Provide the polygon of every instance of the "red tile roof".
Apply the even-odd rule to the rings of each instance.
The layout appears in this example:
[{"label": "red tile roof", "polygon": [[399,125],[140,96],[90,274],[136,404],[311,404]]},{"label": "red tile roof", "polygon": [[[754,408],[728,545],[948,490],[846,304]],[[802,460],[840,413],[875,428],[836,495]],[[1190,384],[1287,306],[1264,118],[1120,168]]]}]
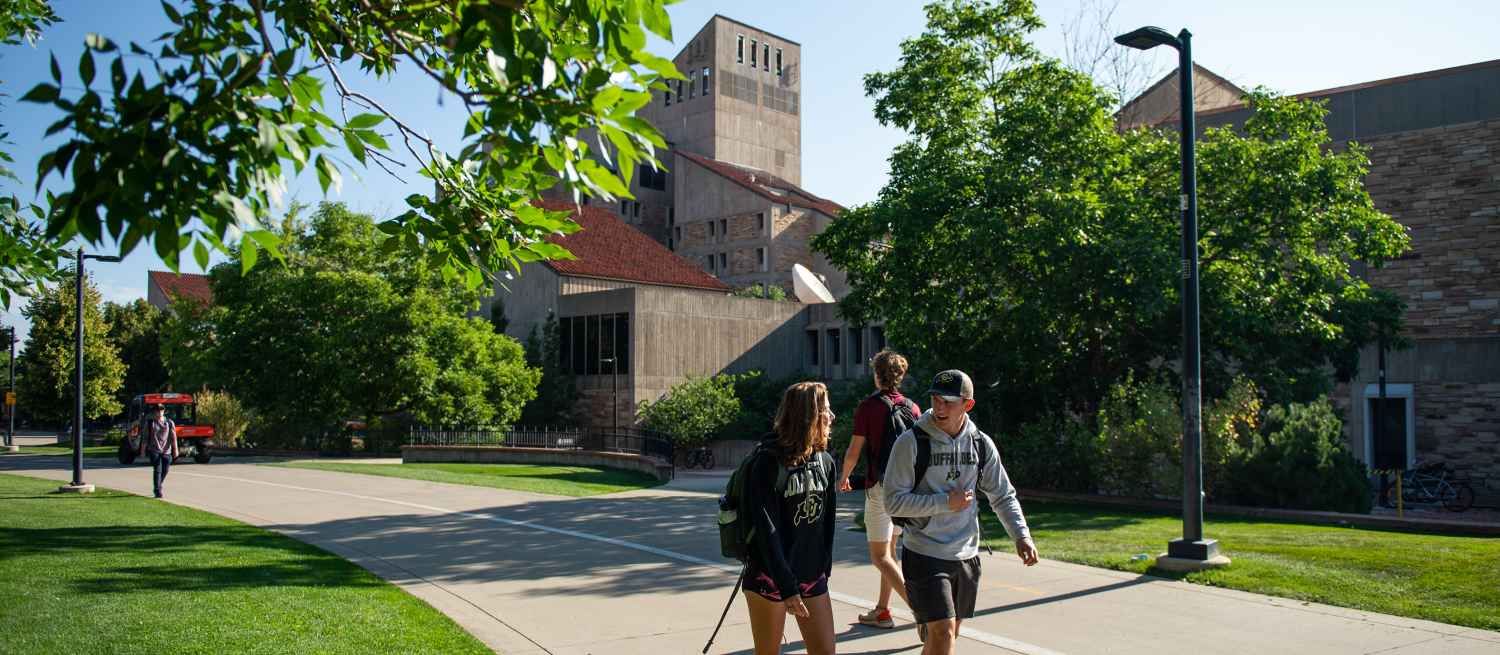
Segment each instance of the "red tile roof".
[{"label": "red tile roof", "polygon": [[[835,218],[843,208],[831,201],[820,198],[787,181],[766,172],[743,167],[696,154],[678,150],[677,154],[738,183],[742,186],[774,202],[809,207]],[[761,184],[790,190],[794,195],[779,195],[763,188]]]},{"label": "red tile roof", "polygon": [[540,200],[538,205],[549,211],[572,211],[570,218],[585,228],[568,235],[546,237],[546,241],[568,249],[578,260],[544,260],[546,264],[559,274],[705,289],[730,293],[731,288],[716,278],[634,228],[603,208],[577,205],[555,200]]},{"label": "red tile roof", "polygon": [[175,295],[182,295],[199,299],[207,303],[212,303],[213,294],[208,284],[206,276],[197,274],[178,274],[162,271],[148,271],[150,280],[160,288],[170,300]]}]

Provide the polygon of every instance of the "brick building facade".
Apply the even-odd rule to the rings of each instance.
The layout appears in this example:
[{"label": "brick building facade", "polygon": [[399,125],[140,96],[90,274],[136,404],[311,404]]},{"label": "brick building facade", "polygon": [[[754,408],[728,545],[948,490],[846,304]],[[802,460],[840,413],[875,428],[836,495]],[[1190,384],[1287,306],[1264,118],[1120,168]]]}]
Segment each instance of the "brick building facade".
[{"label": "brick building facade", "polygon": [[[1303,99],[1324,101],[1332,149],[1343,149],[1352,141],[1366,147],[1371,166],[1363,182],[1376,206],[1407,229],[1411,249],[1379,268],[1353,261],[1350,269],[1374,288],[1394,290],[1406,302],[1405,323],[1414,348],[1386,354],[1387,439],[1378,444],[1372,418],[1379,402],[1377,350],[1362,353],[1361,370],[1352,382],[1340,385],[1332,400],[1346,411],[1346,445],[1369,466],[1388,469],[1418,458],[1450,464],[1480,492],[1500,492],[1500,461],[1495,454],[1500,431],[1500,239],[1500,60],[1302,94]],[[1198,128],[1243,124],[1249,113],[1241,104],[1198,111]],[[1175,130],[1174,119],[1143,122]]]}]

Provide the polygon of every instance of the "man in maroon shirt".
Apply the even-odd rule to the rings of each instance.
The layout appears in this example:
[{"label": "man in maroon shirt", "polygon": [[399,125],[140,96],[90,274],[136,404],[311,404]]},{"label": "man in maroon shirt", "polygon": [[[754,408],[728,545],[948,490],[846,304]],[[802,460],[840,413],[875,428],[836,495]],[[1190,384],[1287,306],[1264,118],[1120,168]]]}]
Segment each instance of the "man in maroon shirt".
[{"label": "man in maroon shirt", "polygon": [[[877,459],[883,462],[886,454],[881,452],[886,429],[890,411],[901,408],[907,401],[897,390],[908,366],[903,356],[889,350],[883,350],[870,361],[879,392],[864,400],[856,409],[851,443],[845,457],[839,489],[843,493],[851,490],[850,475],[862,451],[867,453],[868,470],[865,479],[865,506],[864,519],[872,562],[881,573],[880,589],[877,606],[873,611],[859,617],[862,624],[883,628],[894,628],[889,609],[890,598],[893,590],[906,601],[905,585],[900,566],[895,558],[895,536],[900,535],[900,528],[894,525],[883,505],[883,491],[880,481],[884,472],[877,469]],[[922,410],[914,404],[910,406],[914,417],[920,416]]]}]

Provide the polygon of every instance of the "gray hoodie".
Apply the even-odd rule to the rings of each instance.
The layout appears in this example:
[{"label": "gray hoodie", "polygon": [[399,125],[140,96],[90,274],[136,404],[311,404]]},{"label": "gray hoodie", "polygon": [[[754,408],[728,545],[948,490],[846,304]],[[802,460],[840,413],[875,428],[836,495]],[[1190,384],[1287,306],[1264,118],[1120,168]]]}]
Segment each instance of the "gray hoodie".
[{"label": "gray hoodie", "polygon": [[[928,556],[948,560],[965,560],[978,555],[979,537],[978,526],[979,506],[978,497],[966,510],[951,511],[946,494],[951,489],[977,489],[985,494],[1012,541],[1030,536],[1020,505],[992,441],[977,439],[979,432],[974,423],[967,419],[958,437],[951,437],[936,425],[936,412],[928,412],[919,418],[914,427],[901,435],[893,446],[883,483],[885,507],[890,516],[912,517],[912,524],[904,529],[905,547]],[[931,461],[922,480],[914,484],[917,430],[923,431],[931,441]],[[982,478],[978,469],[978,449],[982,445],[988,449],[986,469]]]}]

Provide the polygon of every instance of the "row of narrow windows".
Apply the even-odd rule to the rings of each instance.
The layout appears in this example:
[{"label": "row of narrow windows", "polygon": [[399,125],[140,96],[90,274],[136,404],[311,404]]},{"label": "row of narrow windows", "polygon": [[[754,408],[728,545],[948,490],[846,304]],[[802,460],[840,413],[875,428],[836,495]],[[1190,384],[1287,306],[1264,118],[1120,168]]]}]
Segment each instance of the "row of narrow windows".
[{"label": "row of narrow windows", "polygon": [[[668,80],[669,91],[664,95],[664,104],[669,107],[674,100],[679,103],[692,98],[709,95],[711,87],[710,67],[703,67],[700,71],[690,72],[684,85],[684,80]],[[770,44],[758,44],[761,55],[757,60],[757,40],[749,39],[750,68],[760,67],[765,71],[770,71],[772,58]],[[737,63],[745,63],[746,39],[745,35],[738,35]],[[783,76],[783,50],[776,47],[774,59],[776,76]]]},{"label": "row of narrow windows", "polygon": [[[760,53],[759,64],[757,60],[757,40],[749,39],[749,66],[753,68],[760,66],[765,71],[771,71],[771,49],[769,44],[760,44]],[[745,35],[737,35],[737,63],[745,64],[746,39]],[[778,48],[775,51],[775,71],[778,76],[783,75],[783,62],[782,49]]]}]

